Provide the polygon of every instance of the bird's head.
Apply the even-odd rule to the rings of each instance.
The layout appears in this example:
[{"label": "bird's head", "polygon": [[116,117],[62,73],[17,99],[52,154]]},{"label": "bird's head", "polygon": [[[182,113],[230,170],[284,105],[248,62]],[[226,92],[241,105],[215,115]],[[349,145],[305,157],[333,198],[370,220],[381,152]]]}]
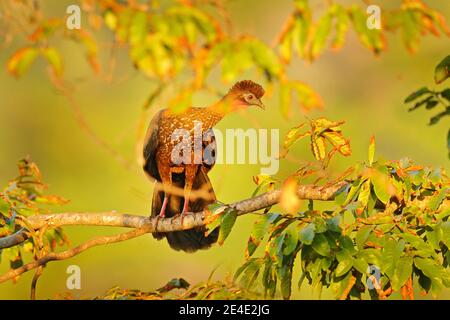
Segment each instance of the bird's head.
[{"label": "bird's head", "polygon": [[227,99],[230,103],[233,110],[243,109],[250,106],[257,106],[265,110],[265,107],[261,100],[261,99],[265,92],[262,86],[250,80],[243,80],[235,83],[229,91],[226,96]]}]

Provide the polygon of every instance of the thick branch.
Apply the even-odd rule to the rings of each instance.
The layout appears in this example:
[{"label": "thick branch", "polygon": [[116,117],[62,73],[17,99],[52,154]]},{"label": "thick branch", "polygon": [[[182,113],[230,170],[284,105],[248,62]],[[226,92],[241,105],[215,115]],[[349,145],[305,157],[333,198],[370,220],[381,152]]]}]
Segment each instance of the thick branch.
[{"label": "thick branch", "polygon": [[[104,236],[92,239],[78,246],[59,253],[52,252],[38,259],[16,269],[12,269],[0,276],[0,283],[14,278],[28,271],[38,268],[38,272],[33,280],[32,297],[35,297],[35,284],[44,266],[51,261],[68,259],[92,247],[123,241],[153,232],[169,232],[189,229],[205,225],[205,219],[210,212],[206,211],[169,218],[160,219],[155,217],[150,219],[146,217],[112,212],[96,213],[67,213],[38,215],[30,217],[28,221],[35,229],[73,225],[87,225],[104,226],[127,227],[135,230],[111,236]],[[281,194],[281,190],[274,190],[253,198],[248,199],[218,208],[213,214],[232,207],[241,215],[268,207],[277,203]],[[333,200],[336,192],[348,183],[341,182],[330,186],[319,187],[315,186],[300,186],[297,191],[298,197],[302,199],[323,200]],[[27,239],[27,232],[23,230],[15,234],[0,239],[0,248],[4,248],[19,244]]]},{"label": "thick branch", "polygon": [[[29,223],[37,230],[45,226],[50,227],[56,227],[72,225],[82,225],[101,226],[124,227],[139,229],[144,229],[147,233],[162,232],[170,232],[190,229],[205,225],[205,219],[208,213],[207,210],[187,215],[161,219],[156,217],[150,219],[144,216],[125,214],[121,214],[114,212],[88,213],[59,213],[36,215],[28,218]],[[234,208],[240,216],[241,215],[263,209],[278,203],[281,194],[281,190],[274,190],[255,197],[240,201],[217,209],[218,212],[227,208]],[[322,200],[324,201],[333,200],[336,192],[347,184],[347,182],[340,182],[330,186],[325,186],[303,185],[298,187],[297,194],[300,199]],[[0,249],[14,246],[23,242],[28,238],[25,230],[0,239]]]}]

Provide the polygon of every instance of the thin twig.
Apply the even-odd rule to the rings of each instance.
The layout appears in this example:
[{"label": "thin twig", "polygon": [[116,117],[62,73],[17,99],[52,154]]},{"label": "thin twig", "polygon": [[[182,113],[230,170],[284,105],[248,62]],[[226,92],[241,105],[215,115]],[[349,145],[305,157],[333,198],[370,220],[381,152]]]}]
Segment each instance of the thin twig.
[{"label": "thin twig", "polygon": [[42,274],[43,270],[43,266],[39,266],[36,271],[34,276],[33,277],[31,287],[30,299],[32,300],[36,300],[36,290],[37,282],[39,278]]},{"label": "thin twig", "polygon": [[24,265],[16,269],[12,269],[7,272],[0,277],[0,284],[8,280],[13,279],[22,274],[26,272],[46,265],[48,262],[58,260],[64,260],[75,256],[88,249],[96,246],[119,242],[131,239],[142,235],[148,232],[148,227],[144,227],[139,229],[135,229],[131,231],[111,236],[104,236],[92,239],[74,248],[58,253],[53,252],[49,253],[45,256],[39,259]]},{"label": "thin twig", "polygon": [[54,85],[67,100],[69,105],[73,112],[76,120],[81,129],[100,147],[105,150],[119,162],[125,169],[130,170],[132,169],[134,164],[130,160],[126,158],[119,152],[115,149],[105,140],[98,135],[88,123],[85,117],[72,92],[61,79],[57,77],[51,72],[50,74],[51,80]]}]

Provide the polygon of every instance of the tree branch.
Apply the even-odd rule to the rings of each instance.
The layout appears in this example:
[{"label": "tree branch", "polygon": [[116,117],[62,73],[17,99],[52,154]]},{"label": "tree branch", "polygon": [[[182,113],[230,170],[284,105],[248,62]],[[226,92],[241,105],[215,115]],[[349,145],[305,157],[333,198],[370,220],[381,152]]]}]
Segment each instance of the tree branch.
[{"label": "tree branch", "polygon": [[[125,214],[121,214],[116,212],[82,213],[73,212],[69,213],[56,213],[36,215],[28,218],[28,222],[32,225],[35,230],[44,227],[57,227],[73,225],[107,226],[132,228],[146,230],[144,233],[167,232],[186,230],[205,225],[205,218],[212,213],[205,210],[200,212],[188,214],[184,216],[177,216],[169,218],[160,218],[156,217],[150,218],[144,216]],[[278,203],[282,191],[278,189],[260,195],[255,197],[219,207],[215,212],[221,212],[226,209],[231,208],[237,211],[237,215],[241,215],[263,209]],[[297,194],[299,199],[322,200],[324,201],[333,200],[336,192],[347,185],[347,182],[343,181],[332,185],[321,186],[307,185],[302,185],[298,187]],[[0,249],[11,247],[20,244],[28,239],[27,231],[23,229],[16,233],[6,237],[0,238]]]},{"label": "tree branch", "polygon": [[[211,212],[207,210],[182,216],[161,219],[157,217],[151,218],[136,215],[122,214],[114,212],[92,213],[62,213],[37,215],[29,217],[28,222],[35,229],[73,225],[112,226],[134,228],[134,230],[116,235],[98,237],[90,240],[76,247],[58,253],[52,252],[16,269],[12,269],[0,276],[0,283],[13,279],[26,272],[37,268],[38,270],[33,280],[31,296],[35,298],[35,288],[37,280],[46,264],[51,261],[68,259],[92,247],[123,241],[149,233],[158,232],[170,232],[190,229],[205,225],[206,218],[212,214],[216,214],[230,208],[236,210],[237,214],[241,215],[263,209],[278,203],[282,190],[274,190],[263,194],[228,205],[224,205]],[[297,194],[300,199],[322,200],[326,201],[334,199],[335,193],[349,183],[343,181],[330,185],[322,186],[306,185],[298,187]],[[28,237],[27,230],[23,229],[8,237],[0,238],[0,249],[17,245],[25,241]]]},{"label": "tree branch", "polygon": [[[68,250],[61,252],[57,253],[53,252],[49,253],[43,257],[22,266],[16,269],[11,269],[7,272],[0,276],[0,284],[8,280],[13,279],[22,274],[28,271],[45,266],[48,262],[58,260],[62,260],[67,259],[79,254],[84,251],[90,248],[101,245],[123,241],[137,237],[147,233],[149,229],[145,228],[135,229],[125,233],[117,234],[119,235],[97,237],[86,242],[78,246]],[[32,291],[32,298],[35,293],[35,291]],[[35,278],[37,277],[33,278],[33,282],[35,282]]]}]

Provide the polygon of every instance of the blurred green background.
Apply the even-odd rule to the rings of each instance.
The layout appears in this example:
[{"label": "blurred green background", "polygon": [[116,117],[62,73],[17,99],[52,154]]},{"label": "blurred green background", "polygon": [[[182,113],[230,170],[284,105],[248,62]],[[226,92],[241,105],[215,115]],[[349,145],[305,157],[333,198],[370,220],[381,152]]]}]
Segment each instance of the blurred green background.
[{"label": "blurred green background", "polygon": [[[369,137],[375,134],[378,155],[388,159],[410,157],[420,164],[448,168],[446,141],[448,117],[430,128],[427,124],[432,113],[422,110],[409,114],[403,100],[408,94],[425,84],[433,88],[433,69],[449,52],[450,38],[425,37],[418,52],[412,55],[404,48],[398,35],[388,36],[389,50],[376,58],[359,43],[351,31],[344,49],[336,53],[328,52],[311,65],[297,60],[287,70],[291,78],[304,81],[319,93],[324,100],[325,110],[312,112],[308,117],[325,116],[333,120],[346,120],[344,135],[351,138],[353,154],[332,164],[332,171],[337,172],[356,162],[366,160]],[[54,210],[86,212],[116,210],[120,212],[147,215],[150,209],[153,184],[148,181],[137,164],[129,171],[93,142],[77,123],[65,97],[57,93],[46,76],[42,59],[22,79],[13,79],[3,67],[0,76],[0,146],[0,180],[4,185],[17,174],[16,161],[28,154],[39,166],[51,192],[72,200],[69,204]],[[72,259],[48,264],[38,284],[38,298],[51,298],[66,291],[67,266],[78,265],[81,269],[81,290],[71,291],[76,297],[94,297],[114,286],[151,290],[158,288],[174,277],[182,277],[191,283],[205,280],[213,269],[219,265],[214,277],[219,279],[232,272],[243,262],[246,242],[254,217],[248,215],[240,218],[225,244],[206,251],[189,254],[172,251],[165,241],[156,241],[149,235],[125,242],[92,249]],[[64,58],[66,78],[76,86],[75,98],[95,131],[134,163],[136,128],[145,100],[155,86],[133,68],[124,49],[118,51],[117,66],[111,83],[93,75],[79,46],[69,41],[54,44],[61,50]],[[279,31],[284,19],[293,10],[291,1],[234,0],[228,3],[236,32],[248,32],[270,43]],[[223,202],[231,202],[249,197],[255,188],[252,177],[260,172],[258,165],[216,165],[210,175],[218,197]],[[281,137],[292,127],[306,119],[298,109],[288,122],[281,115],[276,94],[263,99],[267,107],[266,111],[250,110],[245,114],[233,114],[223,120],[216,128],[279,128]],[[32,272],[21,277],[17,283],[0,284],[0,299],[28,299]],[[118,229],[89,227],[67,227],[67,232],[73,245],[97,235],[116,233]],[[65,8],[74,1],[45,1],[45,10],[55,15],[65,15]],[[431,0],[425,2],[442,13],[450,21],[450,2],[441,0]],[[304,142],[296,145],[294,155],[301,160],[313,160],[308,144]],[[296,169],[296,164],[283,159],[277,177],[283,178]],[[293,299],[318,298],[305,285],[301,291],[293,289]],[[204,106],[214,102],[215,96],[195,96],[194,105]],[[9,48],[0,52],[0,64],[4,66],[13,49]],[[102,65],[108,63],[108,51],[100,48]],[[99,39],[110,40],[111,33],[94,35]],[[383,5],[393,5],[399,1],[374,1]],[[255,82],[263,79],[259,74],[248,74]],[[441,294],[439,298],[450,298],[448,291]],[[210,81],[219,84],[218,76],[213,76]],[[4,263],[0,268],[1,274],[8,269]],[[220,84],[225,92],[230,84]],[[333,297],[325,291],[321,298]],[[294,279],[294,288],[299,276],[298,271]],[[355,0],[341,3],[364,3]]]}]

